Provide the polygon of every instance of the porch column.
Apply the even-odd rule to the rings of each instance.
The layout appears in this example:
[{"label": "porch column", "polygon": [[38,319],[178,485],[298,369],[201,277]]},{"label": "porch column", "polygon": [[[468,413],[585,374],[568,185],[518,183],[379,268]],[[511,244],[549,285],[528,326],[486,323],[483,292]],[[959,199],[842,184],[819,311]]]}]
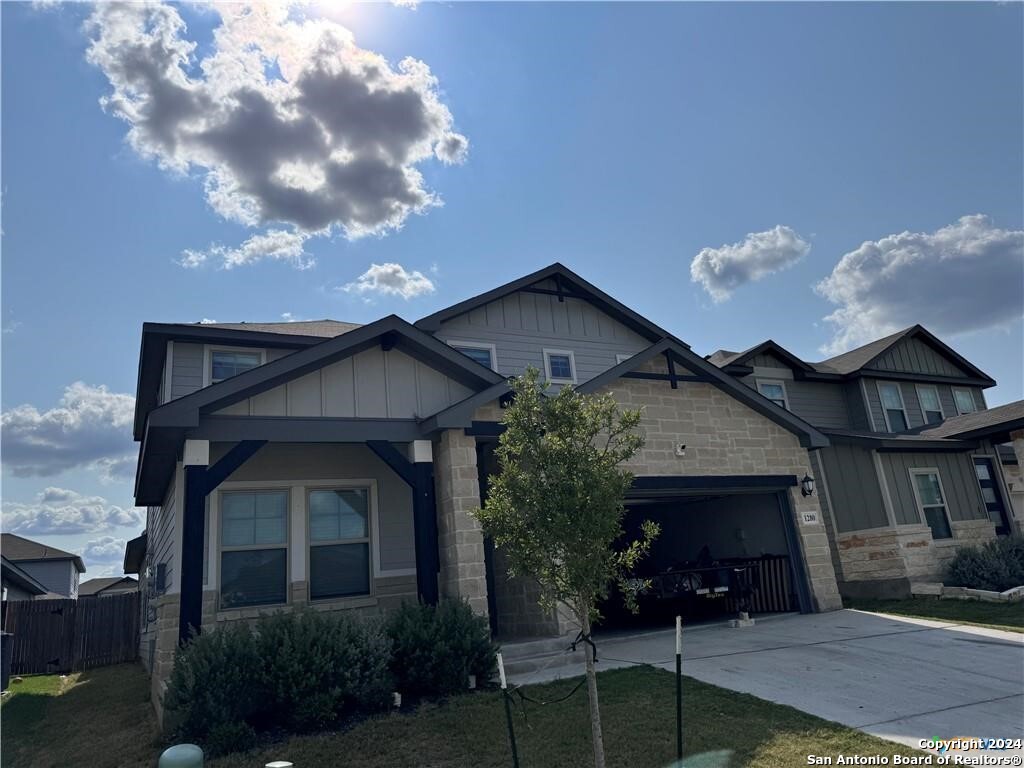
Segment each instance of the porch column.
[{"label": "porch column", "polygon": [[475,438],[466,435],[462,429],[451,429],[443,432],[436,447],[435,472],[437,503],[437,522],[440,563],[440,593],[446,597],[465,599],[476,613],[484,616],[488,615],[486,575],[483,537],[480,522],[469,514],[481,505],[477,466]]}]

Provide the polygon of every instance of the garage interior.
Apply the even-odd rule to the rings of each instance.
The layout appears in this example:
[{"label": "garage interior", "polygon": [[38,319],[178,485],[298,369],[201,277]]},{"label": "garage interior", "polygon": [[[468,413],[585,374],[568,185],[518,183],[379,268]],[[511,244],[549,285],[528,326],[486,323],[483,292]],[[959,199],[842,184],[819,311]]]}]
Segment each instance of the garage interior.
[{"label": "garage interior", "polygon": [[638,538],[643,520],[655,521],[661,530],[647,557],[637,567],[635,577],[649,584],[636,594],[638,613],[627,610],[621,591],[614,589],[602,607],[602,627],[607,629],[664,626],[681,614],[686,622],[733,618],[743,609],[753,617],[769,613],[809,611],[809,596],[793,524],[784,490],[638,489],[628,497],[623,525],[625,542]]}]

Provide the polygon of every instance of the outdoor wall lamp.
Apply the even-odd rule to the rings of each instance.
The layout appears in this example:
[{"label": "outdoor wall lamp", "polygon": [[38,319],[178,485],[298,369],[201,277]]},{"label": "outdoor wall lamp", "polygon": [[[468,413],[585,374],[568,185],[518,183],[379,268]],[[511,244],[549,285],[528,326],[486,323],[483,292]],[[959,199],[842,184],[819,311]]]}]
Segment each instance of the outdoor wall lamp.
[{"label": "outdoor wall lamp", "polygon": [[815,479],[806,474],[800,482],[801,492],[804,497],[808,497],[814,494],[815,486]]}]

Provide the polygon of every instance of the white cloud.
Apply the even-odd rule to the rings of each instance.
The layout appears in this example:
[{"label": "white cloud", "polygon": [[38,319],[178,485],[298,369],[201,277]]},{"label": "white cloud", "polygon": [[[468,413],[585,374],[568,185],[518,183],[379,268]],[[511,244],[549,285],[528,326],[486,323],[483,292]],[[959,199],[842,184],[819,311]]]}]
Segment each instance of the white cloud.
[{"label": "white cloud", "polygon": [[74,491],[55,487],[48,487],[39,493],[35,501],[30,503],[4,502],[2,520],[4,531],[28,535],[98,533],[125,526],[138,527],[143,524],[143,510],[133,507],[123,507],[111,504],[105,498],[98,496],[84,496]]},{"label": "white cloud", "polygon": [[392,5],[402,8],[406,8],[412,10],[416,10],[421,0],[391,0]]},{"label": "white cloud", "polygon": [[227,247],[217,244],[211,245],[204,251],[185,249],[178,264],[187,268],[198,268],[213,260],[218,261],[223,270],[267,260],[284,261],[299,269],[310,268],[316,262],[304,251],[304,245],[309,236],[300,232],[281,230],[269,230],[264,233],[252,236],[237,247]]},{"label": "white cloud", "polygon": [[440,201],[425,185],[418,165],[433,158],[448,164],[464,162],[469,140],[454,131],[453,116],[440,99],[437,79],[425,63],[408,57],[393,66],[382,55],[358,47],[350,31],[333,21],[294,14],[289,3],[214,4],[211,11],[220,17],[210,48],[199,58],[176,7],[164,3],[97,3],[86,25],[91,40],[86,57],[108,77],[112,91],[101,100],[104,109],[128,123],[127,142],[140,154],[172,172],[202,174],[207,202],[220,216],[252,227],[280,223],[290,230],[270,229],[235,248],[220,246],[182,252],[181,264],[193,268],[214,258],[227,268],[270,258],[301,266],[309,264],[300,246],[305,238],[341,230],[350,239],[400,228],[411,213],[422,213]]},{"label": "white cloud", "polygon": [[111,392],[104,386],[93,387],[76,381],[66,388],[58,406],[42,412],[32,405],[23,404],[4,412],[0,418],[2,432],[3,464],[17,476],[48,476],[77,467],[90,467],[108,478],[130,476],[134,468],[134,449],[131,432],[135,400],[132,395]]},{"label": "white cloud", "polygon": [[127,540],[110,536],[102,536],[98,538],[88,541],[82,553],[87,565],[116,563],[123,561]]},{"label": "white cloud", "polygon": [[809,252],[811,245],[788,226],[778,225],[767,231],[747,234],[744,240],[716,248],[703,248],[692,260],[690,270],[692,282],[700,283],[716,303],[727,300],[734,290],[747,283],[757,281],[772,273],[788,268],[802,259]]},{"label": "white cloud", "polygon": [[820,350],[826,354],[835,354],[906,327],[919,323],[940,335],[963,333],[1001,326],[1024,315],[1024,231],[998,229],[987,215],[969,215],[932,233],[914,233],[907,231],[864,243],[842,257],[831,274],[817,285],[815,290],[838,308],[825,318],[836,328],[833,339]]},{"label": "white cloud", "polygon": [[281,314],[281,319],[286,322],[292,323],[293,322],[305,322],[305,319],[297,316],[290,312],[285,312]]},{"label": "white cloud", "polygon": [[431,280],[419,271],[407,271],[402,265],[395,263],[374,264],[354,281],[342,286],[340,290],[365,296],[368,294],[395,295],[407,300],[420,295],[429,294],[435,292],[435,285]]}]

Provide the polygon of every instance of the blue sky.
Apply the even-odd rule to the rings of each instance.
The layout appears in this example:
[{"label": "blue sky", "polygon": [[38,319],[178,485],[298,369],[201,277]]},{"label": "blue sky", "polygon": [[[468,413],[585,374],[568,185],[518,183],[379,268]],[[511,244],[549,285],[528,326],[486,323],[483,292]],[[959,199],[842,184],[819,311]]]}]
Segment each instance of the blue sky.
[{"label": "blue sky", "polygon": [[[401,228],[383,224],[366,236],[347,240],[341,216],[326,235],[301,234],[306,270],[285,259],[264,259],[223,270],[215,243],[228,250],[267,230],[298,232],[295,223],[267,217],[246,224],[214,208],[204,192],[205,167],[195,162],[182,173],[170,171],[125,142],[130,123],[99,103],[113,91],[108,69],[85,59],[96,30],[82,28],[93,8],[5,3],[2,8],[3,411],[30,405],[44,422],[73,382],[134,395],[141,322],[331,317],[363,323],[392,311],[412,320],[558,259],[706,354],[720,347],[743,349],[769,336],[806,359],[821,359],[867,334],[921,321],[998,380],[989,404],[1019,399],[1024,388],[1020,230],[1024,229],[1022,4],[421,4],[414,10],[385,4],[332,6],[327,20],[350,30],[359,49],[382,55],[394,67],[407,56],[428,64],[437,86],[424,86],[447,116],[430,141],[455,136],[453,152],[410,162],[443,205],[400,215]],[[68,490],[98,509],[131,508],[131,483],[121,475],[104,480],[95,463],[71,457],[64,465],[3,474],[5,512],[30,515],[46,487]],[[78,551],[96,542],[93,573],[109,566],[100,553],[141,530],[122,514],[84,530],[34,536]],[[410,298],[368,290],[342,291],[374,264],[400,264],[408,277],[418,271],[435,289]],[[197,63],[215,50],[216,13],[178,8],[196,48],[187,78],[204,76]],[[707,248],[704,283],[691,279],[691,262]],[[324,6],[309,6],[291,16],[298,23],[321,17]],[[981,253],[971,262],[944,259],[943,248]],[[186,251],[207,255],[200,267],[186,268],[179,263]],[[884,266],[909,250],[917,256],[889,274]],[[814,286],[832,275],[831,300]],[[101,414],[124,411],[105,402]],[[839,324],[824,319],[840,309]]]}]

